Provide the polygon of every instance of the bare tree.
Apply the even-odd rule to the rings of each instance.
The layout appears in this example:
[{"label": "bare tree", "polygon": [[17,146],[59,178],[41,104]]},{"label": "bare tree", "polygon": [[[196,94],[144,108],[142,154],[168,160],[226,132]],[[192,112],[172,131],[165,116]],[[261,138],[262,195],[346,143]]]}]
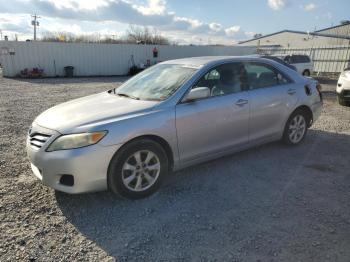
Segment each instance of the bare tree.
[{"label": "bare tree", "polygon": [[133,25],[130,25],[128,30],[127,31],[127,35],[126,39],[128,43],[147,44],[170,45],[170,41],[159,33],[156,28],[150,28],[146,26],[142,27]]},{"label": "bare tree", "polygon": [[110,34],[102,37],[98,33],[94,34],[84,35],[83,34],[79,35],[67,32],[47,32],[43,34],[41,41],[48,42],[58,42],[91,43],[99,43],[122,44],[126,43],[139,44],[148,44],[167,45],[171,44],[169,40],[161,35],[155,28],[143,27],[131,25],[127,31],[125,36],[120,38],[112,38]]}]

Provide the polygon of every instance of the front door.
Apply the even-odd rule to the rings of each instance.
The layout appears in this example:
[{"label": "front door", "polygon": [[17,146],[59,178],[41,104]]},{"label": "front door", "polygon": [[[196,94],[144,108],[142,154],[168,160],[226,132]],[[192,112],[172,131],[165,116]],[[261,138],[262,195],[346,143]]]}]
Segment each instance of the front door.
[{"label": "front door", "polygon": [[179,103],[176,107],[176,125],[180,158],[184,162],[193,160],[243,144],[248,143],[249,103],[249,93],[242,86],[239,75],[242,67],[241,63],[232,63],[219,66],[211,70],[203,77],[191,88],[202,87],[208,87],[211,91],[211,96],[205,99],[195,101]]}]

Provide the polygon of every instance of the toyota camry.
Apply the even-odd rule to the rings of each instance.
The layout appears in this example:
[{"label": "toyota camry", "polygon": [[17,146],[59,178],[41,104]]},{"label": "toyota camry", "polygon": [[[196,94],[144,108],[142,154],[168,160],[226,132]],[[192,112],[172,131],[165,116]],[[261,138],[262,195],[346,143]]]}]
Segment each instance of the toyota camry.
[{"label": "toyota camry", "polygon": [[77,99],[52,107],[38,116],[31,125],[27,139],[27,152],[33,173],[46,185],[67,193],[78,193],[103,190],[107,189],[122,196],[135,199],[145,197],[155,192],[169,172],[265,143],[280,140],[291,146],[299,145],[306,136],[307,130],[320,115],[322,108],[322,97],[319,84],[313,79],[303,77],[295,71],[275,61],[259,57],[229,57],[201,57],[173,60],[160,63],[136,75],[117,88],[104,92]]}]

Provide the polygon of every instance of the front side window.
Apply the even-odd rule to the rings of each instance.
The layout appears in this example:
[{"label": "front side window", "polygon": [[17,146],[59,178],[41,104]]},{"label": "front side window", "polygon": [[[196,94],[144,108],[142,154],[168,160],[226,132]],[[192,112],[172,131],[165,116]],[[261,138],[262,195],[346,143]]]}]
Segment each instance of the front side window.
[{"label": "front side window", "polygon": [[289,64],[291,64],[293,62],[291,58],[291,56],[287,55],[284,59],[285,62]]},{"label": "front side window", "polygon": [[208,87],[210,90],[211,96],[217,96],[230,94],[240,92],[245,89],[244,83],[244,79],[245,73],[244,66],[240,63],[230,63],[228,64],[224,64],[212,69],[208,72],[198,81],[196,85],[192,87],[193,89],[199,87]]},{"label": "front side window", "polygon": [[246,63],[245,66],[245,70],[247,74],[247,84],[249,87],[249,89],[255,89],[269,87],[279,85],[287,84],[291,82],[291,81],[284,76],[278,71],[274,68],[267,65],[256,63]]},{"label": "front side window", "polygon": [[189,80],[198,69],[193,67],[188,66],[179,64],[159,64],[152,67],[138,74],[123,84],[119,88],[115,89],[115,94],[141,100],[164,100],[168,98],[188,80]]},{"label": "front side window", "polygon": [[215,69],[213,70],[212,70],[208,73],[205,75],[205,79],[208,80],[216,80],[220,79],[220,75],[218,71]]}]

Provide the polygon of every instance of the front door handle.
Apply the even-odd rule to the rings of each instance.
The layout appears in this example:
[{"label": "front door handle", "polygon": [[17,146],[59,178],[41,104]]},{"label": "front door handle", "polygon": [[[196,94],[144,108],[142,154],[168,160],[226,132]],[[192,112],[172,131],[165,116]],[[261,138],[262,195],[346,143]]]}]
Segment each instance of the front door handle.
[{"label": "front door handle", "polygon": [[290,95],[294,95],[296,93],[296,89],[290,89],[286,92]]},{"label": "front door handle", "polygon": [[235,104],[239,106],[242,106],[248,103],[248,100],[243,99],[239,99]]}]

